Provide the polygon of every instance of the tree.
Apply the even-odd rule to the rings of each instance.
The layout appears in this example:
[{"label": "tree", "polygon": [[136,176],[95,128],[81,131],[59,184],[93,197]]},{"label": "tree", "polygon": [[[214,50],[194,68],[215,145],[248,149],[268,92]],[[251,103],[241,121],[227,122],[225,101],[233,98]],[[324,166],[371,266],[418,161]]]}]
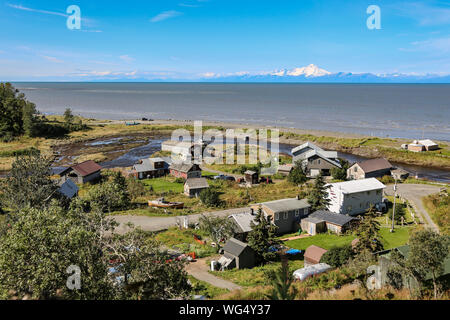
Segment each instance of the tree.
[{"label": "tree", "polygon": [[400,268],[401,272],[414,278],[421,287],[425,286],[427,279],[431,278],[433,285],[433,293],[435,298],[437,298],[439,290],[439,277],[443,274],[444,268],[444,262],[449,255],[450,237],[446,235],[441,235],[431,230],[421,230],[414,233],[409,240],[410,248],[408,256],[404,257],[398,254],[393,256],[393,260],[396,266]]},{"label": "tree", "polygon": [[199,228],[209,234],[212,240],[219,246],[220,242],[225,242],[234,235],[235,231],[235,226],[232,220],[227,217],[223,217],[207,216],[203,214],[202,215],[199,220]]},{"label": "tree", "polygon": [[297,292],[295,288],[296,287],[292,287],[294,280],[293,274],[290,272],[289,267],[288,260],[286,257],[282,257],[281,262],[281,266],[276,270],[270,270],[266,273],[266,277],[270,280],[272,287],[271,293],[266,297],[272,300],[294,300],[296,296]]},{"label": "tree", "polygon": [[375,210],[373,205],[369,210],[364,216],[362,220],[356,229],[356,234],[358,241],[356,245],[356,251],[360,252],[364,251],[375,252],[383,250],[383,246],[379,238],[379,234],[380,226],[379,222],[375,218]]},{"label": "tree", "polygon": [[281,241],[276,238],[276,231],[278,227],[271,223],[271,217],[267,215],[267,218],[260,207],[254,220],[255,222],[252,221],[251,224],[252,231],[250,231],[247,237],[248,244],[255,252],[258,260],[262,263],[276,259],[277,254],[271,250],[272,247],[280,245]]},{"label": "tree", "polygon": [[333,167],[331,170],[331,174],[334,179],[339,180],[346,180],[347,178],[347,171],[349,167],[349,163],[347,160],[339,158],[339,161],[341,165],[341,168]]},{"label": "tree", "polygon": [[41,208],[49,204],[51,199],[59,196],[57,185],[51,179],[51,171],[50,167],[52,162],[51,158],[43,157],[37,152],[32,152],[31,154],[17,157],[13,164],[9,175],[5,182],[3,197],[4,204],[11,209],[16,210],[26,207]]},{"label": "tree", "polygon": [[329,250],[324,254],[322,256],[320,261],[321,263],[325,263],[334,267],[341,267],[341,266],[346,264],[353,256],[353,251],[350,244],[345,246],[339,247],[334,247]]},{"label": "tree", "polygon": [[23,133],[23,109],[27,102],[24,95],[19,93],[10,83],[0,83],[0,137],[4,140],[11,140],[13,137],[18,136]]},{"label": "tree", "polygon": [[[82,226],[79,220],[66,215],[57,203],[53,203],[49,208],[39,209],[26,208],[11,225],[1,237],[0,242],[0,292],[7,292],[13,289],[18,299],[28,295],[35,299],[109,299],[113,297],[113,289],[107,278],[107,267],[103,258],[101,243],[97,235],[96,230],[92,231]],[[70,276],[67,272],[69,266],[75,266],[81,270],[79,290],[70,290],[66,284]]]},{"label": "tree", "polygon": [[97,208],[103,212],[110,212],[129,208],[131,202],[126,180],[120,172],[113,172],[107,175],[107,180],[101,184],[95,185],[90,189],[88,193],[86,198],[90,203],[91,206]]},{"label": "tree", "polygon": [[315,178],[313,186],[309,193],[308,197],[308,201],[311,206],[311,210],[314,211],[324,209],[326,209],[330,202],[327,191],[329,187],[327,186],[325,180],[321,174]]},{"label": "tree", "polygon": [[205,204],[208,207],[219,207],[222,203],[220,199],[220,192],[216,190],[213,188],[208,188],[203,190],[202,190],[199,195],[200,199],[204,205]]},{"label": "tree", "polygon": [[74,118],[74,116],[71,109],[70,108],[66,108],[64,114],[64,120],[66,124],[67,125],[69,126],[73,124]]},{"label": "tree", "polygon": [[117,297],[121,299],[129,299],[140,300],[144,299],[153,300],[186,299],[192,289],[189,283],[186,271],[184,270],[185,262],[174,259],[164,252],[159,249],[159,244],[152,239],[149,239],[145,232],[139,230],[135,230],[124,235],[115,234],[109,238],[106,245],[107,251],[107,256],[110,261],[114,261],[114,271],[111,276],[118,287]]},{"label": "tree", "polygon": [[307,177],[302,167],[302,165],[300,161],[297,161],[294,167],[288,176],[288,181],[297,185],[302,185],[308,181]]},{"label": "tree", "polygon": [[37,136],[39,133],[40,120],[37,117],[37,112],[34,104],[30,102],[26,102],[23,106],[22,112],[23,130],[23,131],[27,136],[32,137]]}]

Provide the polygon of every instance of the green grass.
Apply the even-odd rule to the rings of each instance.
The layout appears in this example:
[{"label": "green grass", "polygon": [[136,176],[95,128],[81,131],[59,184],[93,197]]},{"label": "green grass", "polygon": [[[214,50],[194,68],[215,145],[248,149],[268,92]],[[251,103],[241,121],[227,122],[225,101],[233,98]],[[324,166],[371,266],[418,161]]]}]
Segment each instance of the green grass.
[{"label": "green grass", "polygon": [[227,289],[216,287],[206,282],[199,280],[194,277],[190,275],[189,276],[189,280],[193,288],[193,291],[194,295],[201,295],[205,296],[209,299],[213,299],[218,296],[225,294],[229,292]]},{"label": "green grass", "polygon": [[[269,284],[265,272],[279,268],[282,264],[279,262],[274,262],[263,266],[259,266],[251,269],[234,269],[223,271],[215,271],[210,273],[223,278],[244,287],[250,287]],[[294,271],[303,267],[304,265],[303,260],[289,260],[289,266],[290,272],[294,272]]]},{"label": "green grass", "polygon": [[382,242],[384,247],[384,249],[389,249],[398,247],[406,244],[408,241],[410,235],[410,231],[411,231],[413,227],[395,227],[394,232],[392,233],[390,232],[390,228],[381,228],[379,233],[382,238]]},{"label": "green grass", "polygon": [[305,238],[288,241],[284,242],[285,245],[291,248],[302,250],[306,250],[309,246],[314,245],[318,246],[327,250],[333,247],[338,247],[346,245],[351,243],[355,236],[351,235],[340,235],[324,233],[313,236]]},{"label": "green grass", "polygon": [[202,171],[202,177],[213,177],[218,175],[217,173],[206,171]]},{"label": "green grass", "polygon": [[184,184],[175,182],[174,180],[169,177],[166,177],[162,178],[149,179],[141,180],[143,184],[147,186],[151,186],[153,191],[156,193],[173,192],[178,193],[182,193],[184,190]]},{"label": "green grass", "polygon": [[437,225],[442,233],[445,234],[450,235],[450,196],[443,194],[434,194],[436,195],[431,195],[423,199],[423,203],[431,218]]}]

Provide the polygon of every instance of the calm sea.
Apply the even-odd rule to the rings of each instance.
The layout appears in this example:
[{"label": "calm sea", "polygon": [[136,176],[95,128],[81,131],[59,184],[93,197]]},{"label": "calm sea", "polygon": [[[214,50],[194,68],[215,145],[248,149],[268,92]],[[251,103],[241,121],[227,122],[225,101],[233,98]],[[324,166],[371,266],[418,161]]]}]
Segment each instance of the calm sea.
[{"label": "calm sea", "polygon": [[61,114],[68,106],[77,114],[89,117],[109,119],[139,119],[143,117],[157,119],[211,120],[265,125],[334,131],[388,137],[415,139],[427,138],[450,141],[450,84],[234,84],[212,83],[14,83],[16,87],[26,94],[27,98],[35,103],[40,111],[49,114]]}]

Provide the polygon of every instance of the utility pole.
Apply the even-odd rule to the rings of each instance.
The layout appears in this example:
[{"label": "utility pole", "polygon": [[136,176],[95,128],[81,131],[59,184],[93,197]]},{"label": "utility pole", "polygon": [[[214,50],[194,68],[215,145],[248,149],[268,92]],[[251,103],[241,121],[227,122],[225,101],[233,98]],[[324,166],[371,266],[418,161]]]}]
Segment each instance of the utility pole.
[{"label": "utility pole", "polygon": [[394,232],[394,226],[395,220],[394,222],[395,214],[396,201],[397,189],[397,179],[395,179],[394,190],[394,201],[393,205],[392,222],[392,226],[390,231],[391,233]]}]

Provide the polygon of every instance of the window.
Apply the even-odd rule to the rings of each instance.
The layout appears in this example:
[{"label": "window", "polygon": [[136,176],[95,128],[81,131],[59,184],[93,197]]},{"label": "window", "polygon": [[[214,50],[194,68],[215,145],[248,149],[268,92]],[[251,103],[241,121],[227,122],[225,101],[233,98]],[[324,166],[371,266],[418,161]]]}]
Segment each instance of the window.
[{"label": "window", "polygon": [[354,172],[357,172],[358,170],[358,168],[356,166],[354,169]]},{"label": "window", "polygon": [[380,195],[381,194],[381,190],[377,190],[377,195]]},{"label": "window", "polygon": [[275,221],[278,221],[279,219],[279,213],[275,213]]},{"label": "window", "polygon": [[285,212],[284,215],[284,220],[287,220],[288,218],[288,212]]},{"label": "window", "polygon": [[320,158],[319,160],[318,158],[318,164],[322,163],[321,162]]},{"label": "window", "polygon": [[300,210],[295,210],[295,217],[298,217],[300,212]]}]

